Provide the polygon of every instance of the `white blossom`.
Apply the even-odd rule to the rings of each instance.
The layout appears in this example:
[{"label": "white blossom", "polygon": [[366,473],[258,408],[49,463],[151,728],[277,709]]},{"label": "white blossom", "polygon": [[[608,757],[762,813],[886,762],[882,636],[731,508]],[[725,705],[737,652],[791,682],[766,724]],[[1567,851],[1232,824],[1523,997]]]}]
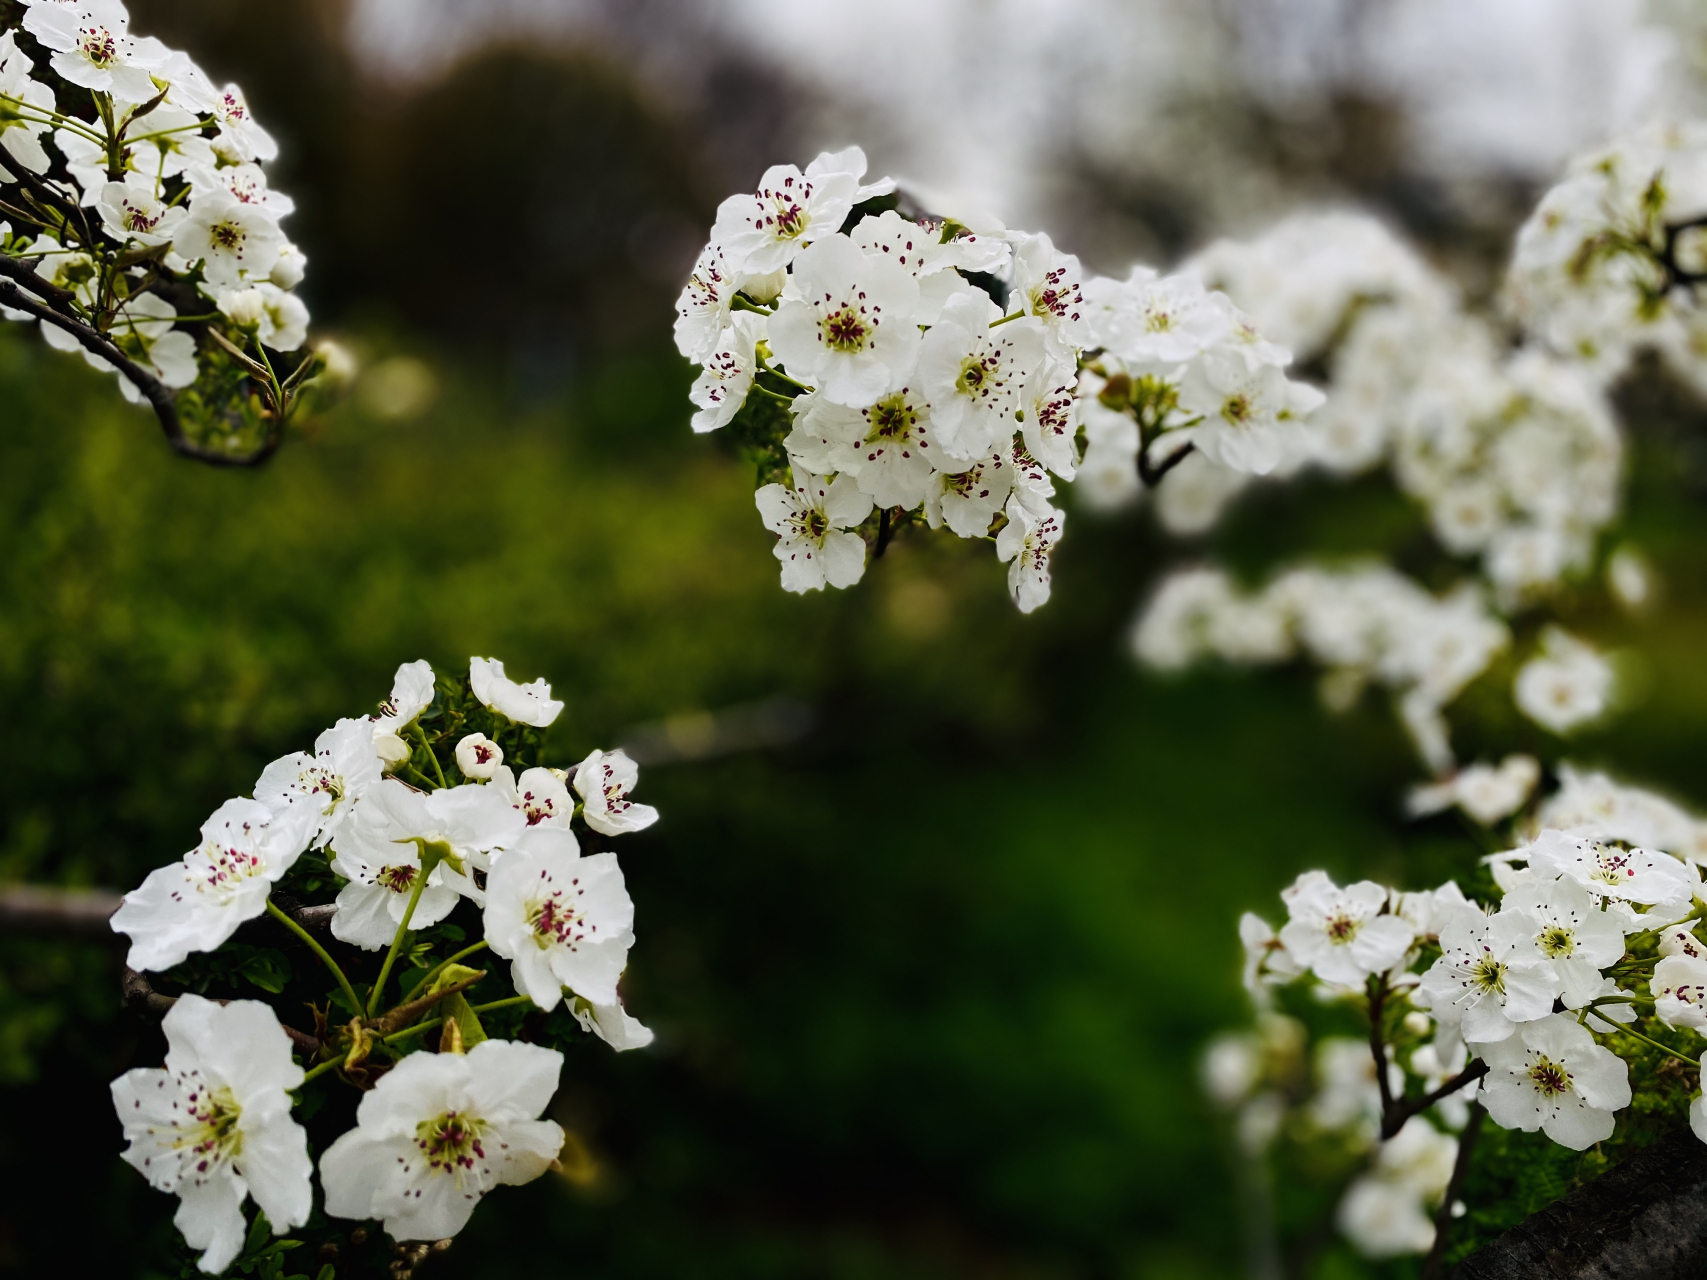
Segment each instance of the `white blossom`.
[{"label": "white blossom", "polygon": [[23,21],[24,29],[53,54],[49,61],[54,71],[71,83],[132,103],[143,103],[157,94],[150,72],[164,65],[170,51],[156,39],[131,37],[128,32],[128,16],[119,0],[83,0],[78,5],[40,4],[32,6]]},{"label": "white blossom", "polygon": [[343,719],[317,737],[313,754],[296,752],[269,763],[255,785],[255,798],[277,812],[303,808],[309,813],[310,842],[317,846],[326,844],[350,815],[359,799],[382,779],[382,763],[374,745],[370,723],[362,719]]},{"label": "white blossom", "polygon": [[281,812],[255,800],[238,798],[227,801],[202,824],[200,844],[177,862],[151,872],[138,888],[129,892],[111,921],[112,929],[133,939],[126,964],[135,970],[166,970],[180,963],[192,952],[213,951],[227,941],[241,924],[264,913],[272,885],[287,872],[306,847],[316,819],[307,805]]},{"label": "white blossom", "polygon": [[570,1008],[583,1030],[592,1033],[619,1052],[643,1048],[651,1044],[655,1038],[653,1031],[629,1014],[620,1001],[611,1004],[597,1005],[578,997],[570,1001]]},{"label": "white blossom", "polygon": [[1282,895],[1288,906],[1289,921],[1278,933],[1289,954],[1324,981],[1342,985],[1357,985],[1373,973],[1383,972],[1400,963],[1415,937],[1411,925],[1399,916],[1382,913],[1389,897],[1385,888],[1366,880],[1340,889],[1321,871],[1303,873]]},{"label": "white blossom", "polygon": [[727,263],[737,272],[766,273],[789,265],[806,246],[835,235],[855,202],[859,184],[855,174],[844,171],[808,176],[792,165],[778,165],[766,170],[755,193],[730,196],[719,207],[710,238],[723,249]]},{"label": "white blossom", "polygon": [[189,216],[178,226],[174,238],[174,251],[189,265],[200,264],[207,283],[215,289],[235,288],[246,282],[265,280],[281,256],[284,239],[275,220],[260,208],[239,201],[223,190],[203,194],[198,192],[191,205]]},{"label": "white blossom", "polygon": [[932,421],[937,443],[949,457],[967,463],[989,454],[1020,426],[1014,415],[1024,407],[1027,376],[1044,364],[1043,338],[1038,320],[1027,318],[990,327],[1001,319],[1001,312],[984,292],[968,289],[945,302],[938,322],[926,333],[918,354],[918,388],[932,406]]},{"label": "white blossom", "polygon": [[161,1022],[168,1044],[164,1069],[135,1068],[111,1082],[113,1102],[128,1143],[122,1157],[158,1188],[182,1199],[174,1221],[190,1247],[201,1250],[200,1269],[211,1274],[223,1272],[242,1250],[246,1232],[242,1203],[252,1196],[277,1234],[306,1224],[311,1210],[311,1168],[305,1131],[292,1118],[289,1091],[302,1085],[304,1070],[292,1061],[290,1042],[271,1009],[257,1001],[237,1000],[221,1005],[192,993],[178,997]]},{"label": "white blossom", "polygon": [[863,252],[848,238],[834,234],[815,243],[796,258],[779,305],[768,326],[770,346],[791,377],[817,388],[828,400],[851,406],[868,405],[905,384],[918,357],[919,337],[914,317],[919,295],[917,282],[901,266],[880,255]]},{"label": "white blossom", "polygon": [[[51,128],[43,113],[55,111],[57,104],[52,89],[31,78],[32,60],[17,49],[14,32],[0,33],[0,97],[12,99],[17,105],[0,102],[0,147],[4,148],[8,161],[38,175],[49,168],[50,158],[40,142],[41,134]],[[11,179],[0,164],[0,182]]]},{"label": "white blossom", "polygon": [[1552,626],[1543,635],[1543,654],[1529,661],[1519,672],[1514,685],[1514,696],[1520,710],[1532,720],[1555,733],[1565,733],[1586,722],[1599,718],[1607,710],[1613,687],[1613,673],[1609,664],[1587,645]]},{"label": "white blossom", "polygon": [[151,179],[132,173],[122,182],[108,182],[102,187],[96,207],[106,232],[118,241],[152,247],[170,243],[178,225],[188,214],[182,207],[168,205],[156,191]]},{"label": "white blossom", "polygon": [[557,1051],[519,1042],[486,1040],[464,1054],[418,1052],[405,1057],[361,1098],[355,1127],[338,1138],[320,1159],[326,1213],[332,1217],[381,1220],[387,1233],[397,1240],[436,1240],[453,1236],[465,1226],[481,1196],[499,1184],[523,1185],[544,1173],[561,1150],[565,1134],[555,1122],[538,1119],[556,1088],[563,1058]]},{"label": "white blossom", "polygon": [[1497,766],[1477,764],[1465,768],[1442,782],[1413,789],[1407,798],[1407,807],[1413,815],[1434,813],[1455,805],[1481,825],[1490,826],[1510,816],[1524,804],[1540,779],[1539,763],[1532,757],[1514,753]]},{"label": "white blossom", "polygon": [[1627,1066],[1611,1050],[1595,1044],[1589,1032],[1568,1015],[1550,1015],[1515,1028],[1516,1034],[1483,1047],[1482,1053],[1491,1070],[1483,1082],[1482,1100],[1490,1118],[1502,1127],[1532,1132],[1540,1128],[1554,1141],[1573,1150],[1583,1150],[1611,1136],[1615,1127],[1614,1112],[1628,1105],[1632,1099]]},{"label": "white blossom", "polygon": [[494,788],[529,827],[543,825],[568,829],[576,806],[561,772],[543,767],[528,768],[517,778],[508,766],[498,766],[493,773]]},{"label": "white blossom", "polygon": [[1518,855],[1526,857],[1531,869],[1542,874],[1567,878],[1582,885],[1597,898],[1642,904],[1687,906],[1700,879],[1688,865],[1666,854],[1639,849],[1622,849],[1594,839],[1548,829]]},{"label": "white blossom", "polygon": [[1655,1003],[1655,1015],[1670,1026],[1692,1028],[1707,1035],[1707,959],[1676,953],[1661,959],[1656,966],[1649,984]]},{"label": "white blossom", "polygon": [[729,317],[729,323],[716,338],[704,358],[702,370],[690,390],[690,400],[698,409],[691,421],[692,430],[701,433],[715,430],[728,424],[740,410],[750,392],[757,367],[756,344],[764,333],[761,317],[743,311]]},{"label": "white blossom", "polygon": [[1427,1252],[1434,1243],[1435,1229],[1431,1211],[1448,1189],[1456,1161],[1458,1144],[1452,1135],[1439,1131],[1422,1116],[1412,1116],[1395,1136],[1379,1145],[1371,1171],[1354,1180],[1338,1206],[1335,1223],[1364,1256],[1379,1259]]},{"label": "white blossom", "polygon": [[1575,880],[1563,878],[1552,882],[1532,881],[1507,893],[1503,906],[1527,914],[1540,926],[1533,939],[1537,950],[1551,962],[1560,981],[1564,1003],[1570,1009],[1582,1008],[1602,992],[1601,970],[1615,964],[1625,953],[1624,931],[1617,916],[1600,909],[1600,902]]},{"label": "white blossom", "polygon": [[349,881],[339,893],[331,930],[339,939],[370,950],[389,945],[423,874],[423,845],[445,845],[454,861],[439,861],[422,883],[410,926],[418,930],[441,920],[453,910],[461,894],[480,902],[482,895],[470,873],[488,865],[492,850],[507,848],[527,825],[496,787],[473,783],[429,793],[419,793],[396,779],[386,778],[372,788],[334,839],[332,868]]},{"label": "white blossom", "polygon": [[477,658],[470,659],[470,687],[479,701],[515,723],[539,727],[550,726],[561,712],[564,704],[551,698],[550,685],[542,678],[524,685],[510,680],[506,675],[501,660]]},{"label": "white blossom", "polygon": [[1035,513],[1016,496],[1010,498],[1006,507],[1007,523],[997,536],[996,548],[999,561],[1009,562],[1008,591],[1022,613],[1029,613],[1048,601],[1051,582],[1049,564],[1053,547],[1060,537],[1065,518],[1064,512],[1047,508],[1043,514]]},{"label": "white blossom", "polygon": [[933,473],[926,493],[924,508],[929,526],[934,529],[945,524],[961,538],[985,537],[996,513],[1004,508],[1013,486],[1013,469],[1009,458],[999,452],[968,465],[950,463],[956,470]]},{"label": "white blossom", "polygon": [[592,829],[606,835],[615,836],[645,829],[658,821],[658,812],[654,807],[633,802],[628,797],[638,781],[639,767],[624,751],[619,749],[608,752],[594,750],[577,765],[573,775],[573,787],[583,800],[582,817]]},{"label": "white blossom", "polygon": [[454,755],[459,769],[468,779],[482,781],[491,779],[505,758],[502,748],[482,733],[470,733],[459,740],[455,748]]},{"label": "white blossom", "polygon": [[1021,237],[1014,246],[1011,297],[1013,308],[1037,320],[1050,350],[1060,355],[1067,355],[1087,344],[1089,333],[1087,310],[1082,290],[1083,275],[1076,257],[1059,252],[1046,234],[1038,234]]},{"label": "white blossom", "polygon": [[1263,475],[1306,453],[1309,441],[1300,420],[1323,401],[1322,393],[1306,384],[1289,381],[1280,369],[1268,364],[1253,365],[1232,347],[1217,347],[1190,364],[1179,386],[1179,409],[1199,420],[1189,428],[1193,444],[1211,460],[1233,469]]},{"label": "white blossom", "polygon": [[1420,985],[1438,1016],[1449,1009],[1461,1018],[1463,1039],[1480,1045],[1508,1038],[1517,1025],[1548,1015],[1563,987],[1552,963],[1537,950],[1534,941],[1541,931],[1540,923],[1524,912],[1508,908],[1486,919],[1467,914],[1450,920],[1438,935],[1442,954],[1424,974]]},{"label": "white blossom", "polygon": [[633,941],[633,909],[614,853],[580,856],[574,834],[561,828],[535,827],[523,835],[495,862],[487,882],[484,920],[485,936],[495,954],[509,960],[517,993],[528,995],[541,1010],[555,1008],[565,987],[599,1006],[617,1003],[617,985]]},{"label": "white blossom", "polygon": [[755,501],[765,526],[780,537],[773,551],[780,564],[783,589],[800,593],[829,586],[847,587],[860,580],[864,573],[865,544],[850,528],[862,522],[872,509],[872,498],[860,491],[856,477],[844,474],[831,479],[809,473],[799,473],[795,486],[769,484],[756,491]]}]

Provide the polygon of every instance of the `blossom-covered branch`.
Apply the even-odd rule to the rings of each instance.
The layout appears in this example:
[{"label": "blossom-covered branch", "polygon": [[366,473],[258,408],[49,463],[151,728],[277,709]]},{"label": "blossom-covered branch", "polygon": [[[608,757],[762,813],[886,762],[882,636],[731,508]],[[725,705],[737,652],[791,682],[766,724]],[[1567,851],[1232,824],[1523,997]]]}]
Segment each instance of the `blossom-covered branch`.
[{"label": "blossom-covered branch", "polygon": [[892,179],[866,183],[864,152],[852,149],[766,170],[757,190],[727,199],[677,306],[677,347],[702,369],[692,391],[696,432],[729,428],[758,464],[758,504],[790,591],[850,586],[863,576],[868,545],[879,556],[899,531],[914,524],[993,541],[1015,603],[1026,613],[1048,600],[1051,555],[1066,518],[1054,504],[1055,480],[1071,481],[1082,467],[1124,467],[1134,484],[1154,485],[1195,451],[1240,470],[1271,470],[1320,393],[1284,377],[1289,354],[1263,339],[1225,296],[1140,266],[1123,282],[1092,276],[1046,236],[912,210]]},{"label": "blossom-covered branch", "polygon": [[[114,1082],[114,1099],[130,1145],[124,1157],[181,1201],[177,1224],[209,1273],[231,1265],[249,1231],[241,1207],[251,1195],[277,1233],[305,1228],[312,1204],[310,1145],[291,1109],[315,1091],[340,1085],[365,1091],[355,1122],[318,1155],[325,1212],[335,1218],[378,1219],[397,1241],[448,1239],[459,1231],[486,1190],[542,1174],[565,1140],[561,1128],[540,1116],[558,1083],[564,1043],[589,1031],[619,1050],[645,1046],[653,1035],[625,1011],[618,989],[633,941],[633,909],[616,855],[582,846],[649,827],[658,814],[630,797],[639,771],[621,752],[591,751],[570,770],[540,764],[545,730],[564,708],[543,680],[517,684],[497,660],[472,658],[466,680],[435,674],[425,662],[404,664],[377,715],[341,720],[305,751],[272,762],[249,796],[228,800],[203,825],[200,844],[181,860],[152,872],[112,913],[110,928],[129,937],[126,1002],[162,1018],[169,1046],[164,1070],[136,1069]],[[507,962],[512,994],[470,1003],[496,968],[463,964],[484,950]],[[313,1033],[287,1026],[276,1014],[287,1007],[313,1009]],[[492,1037],[487,1024],[518,1026],[529,1016],[529,1043]],[[238,984],[260,989],[274,1001],[218,996]],[[281,947],[254,947],[264,915]]]},{"label": "blossom-covered branch", "polygon": [[264,164],[278,154],[274,140],[254,121],[237,85],[216,86],[188,57],[148,37],[133,36],[121,0],[28,0],[21,24],[0,36],[0,317],[39,325],[49,346],[81,353],[93,367],[117,372],[125,398],[153,409],[174,452],[212,465],[258,465],[273,454],[299,396],[325,365],[317,354],[303,354],[309,313],[292,291],[303,277],[305,259],[280,230],[293,202],[268,186]]}]

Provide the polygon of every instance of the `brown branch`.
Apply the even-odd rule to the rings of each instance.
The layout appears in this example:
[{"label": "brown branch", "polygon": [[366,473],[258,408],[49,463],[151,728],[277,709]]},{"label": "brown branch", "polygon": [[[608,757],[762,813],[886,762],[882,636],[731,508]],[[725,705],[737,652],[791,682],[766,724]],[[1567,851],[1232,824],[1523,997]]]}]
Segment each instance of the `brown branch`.
[{"label": "brown branch", "polygon": [[[125,1004],[132,1009],[163,1017],[177,1002],[177,998],[156,993],[143,975],[126,967],[121,985]],[[312,1059],[318,1056],[322,1046],[316,1037],[281,1023],[282,1028],[296,1049]],[[214,1002],[224,1006],[232,1002],[224,999]]]},{"label": "brown branch", "polygon": [[473,976],[456,982],[430,994],[396,1007],[368,1025],[377,1034],[382,1037],[399,1030],[417,1017],[448,997],[461,993],[487,976],[486,971],[477,971]]},{"label": "brown branch", "polygon": [[1383,1122],[1383,1137],[1391,1136],[1387,1131],[1387,1122],[1395,1108],[1388,1073],[1389,1067],[1383,1030],[1383,1014],[1387,989],[1387,978],[1385,972],[1371,976],[1369,1000],[1369,1045],[1373,1057]]},{"label": "brown branch", "polygon": [[61,310],[67,309],[76,297],[73,293],[42,278],[27,264],[6,254],[0,254],[0,274],[10,277],[30,292],[59,304]]},{"label": "brown branch", "polygon": [[1485,1112],[1480,1103],[1472,1103],[1465,1126],[1460,1137],[1455,1164],[1442,1202],[1435,1218],[1435,1238],[1423,1265],[1420,1280],[1440,1280],[1453,1217],[1453,1209],[1469,1167],[1471,1156]]},{"label": "brown branch", "polygon": [[144,397],[154,410],[171,448],[178,454],[213,466],[230,467],[253,467],[265,462],[276,452],[282,440],[282,429],[277,420],[261,447],[248,455],[232,455],[197,444],[185,435],[176,409],[176,393],[132,360],[108,338],[77,318],[25,294],[14,284],[0,279],[0,303],[54,325],[71,334],[87,350],[113,365]]},{"label": "brown branch", "polygon": [[1140,450],[1138,458],[1138,470],[1141,481],[1148,488],[1153,488],[1160,484],[1165,475],[1182,462],[1189,455],[1195,451],[1195,443],[1188,443],[1184,446],[1176,450],[1158,465],[1153,465],[1149,459],[1151,444],[1145,444]]},{"label": "brown branch", "polygon": [[1406,1121],[1453,1094],[1468,1084],[1489,1074],[1489,1066],[1485,1061],[1477,1060],[1433,1091],[1415,1100],[1400,1103],[1396,1106],[1385,1108],[1383,1112],[1382,1136],[1383,1140],[1393,1137]]}]

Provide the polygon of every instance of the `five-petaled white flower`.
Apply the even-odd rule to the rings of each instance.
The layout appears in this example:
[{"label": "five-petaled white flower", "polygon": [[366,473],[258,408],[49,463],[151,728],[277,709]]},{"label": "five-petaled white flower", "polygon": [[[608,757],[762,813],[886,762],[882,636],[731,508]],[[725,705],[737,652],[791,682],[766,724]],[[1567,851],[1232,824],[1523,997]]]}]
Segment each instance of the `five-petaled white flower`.
[{"label": "five-petaled white flower", "polygon": [[757,366],[756,343],[764,335],[764,323],[761,317],[749,312],[733,314],[704,358],[702,370],[690,390],[690,400],[698,409],[689,423],[695,432],[704,433],[727,425],[741,409],[752,387]]},{"label": "five-petaled white flower", "polygon": [[1612,666],[1589,646],[1551,625],[1542,634],[1543,653],[1522,666],[1512,687],[1517,706],[1526,716],[1554,733],[1563,734],[1602,715],[1609,705],[1615,684]]},{"label": "five-petaled white flower", "polygon": [[1632,1097],[1626,1064],[1608,1049],[1595,1043],[1589,1032],[1568,1015],[1550,1015],[1518,1027],[1516,1034],[1481,1049],[1490,1070],[1483,1082],[1482,1100],[1491,1119],[1502,1127],[1530,1132],[1540,1129],[1561,1145],[1580,1151],[1611,1136],[1615,1127],[1614,1112],[1630,1104]]},{"label": "five-petaled white flower", "polygon": [[1707,1034],[1707,961],[1679,954],[1665,957],[1657,963],[1649,985],[1655,1002],[1655,1015],[1671,1026],[1692,1028]]},{"label": "five-petaled white flower", "polygon": [[1533,940],[1538,951],[1552,963],[1561,983],[1564,1003],[1570,1008],[1580,1008],[1600,994],[1602,987],[1601,969],[1616,963],[1625,952],[1624,932],[1618,917],[1600,909],[1600,901],[1574,880],[1566,878],[1550,882],[1531,881],[1513,888],[1502,905],[1530,915],[1540,926]]},{"label": "five-petaled white flower", "polygon": [[543,767],[528,768],[518,778],[507,766],[499,766],[493,773],[494,788],[521,818],[526,827],[545,826],[569,828],[576,805],[561,772]]},{"label": "five-petaled white flower", "polygon": [[808,472],[800,474],[795,488],[772,483],[755,491],[755,502],[765,526],[780,537],[773,552],[781,564],[781,584],[785,590],[802,593],[829,585],[842,588],[861,580],[865,565],[865,544],[858,534],[848,531],[866,518],[872,508],[872,498],[860,491],[856,478],[845,473],[832,480]]},{"label": "five-petaled white flower", "polygon": [[836,235],[819,241],[797,256],[776,313],[768,322],[768,344],[791,377],[816,387],[826,399],[853,407],[868,405],[907,383],[919,351],[919,331],[914,319],[919,297],[918,283],[900,266],[882,255],[865,253],[847,237]]},{"label": "five-petaled white flower", "polygon": [[837,233],[855,203],[894,188],[893,182],[884,181],[865,187],[860,184],[867,163],[863,153],[857,146],[840,153],[821,153],[803,173],[793,165],[776,165],[766,171],[755,193],[730,196],[719,207],[710,239],[723,247],[727,263],[735,272],[761,274],[776,271],[788,265],[805,247]]},{"label": "five-petaled white flower", "polygon": [[1357,985],[1373,973],[1387,971],[1402,960],[1416,936],[1410,923],[1397,915],[1383,913],[1389,893],[1375,882],[1365,881],[1340,888],[1322,871],[1305,872],[1282,895],[1288,907],[1290,920],[1279,932],[1279,938],[1293,958],[1324,981],[1344,985]]},{"label": "five-petaled white flower", "polygon": [[1564,986],[1552,963],[1534,945],[1542,926],[1531,914],[1508,908],[1488,918],[1468,913],[1455,914],[1442,928],[1438,939],[1443,953],[1423,975],[1420,987],[1442,1021],[1450,1011],[1460,1016],[1463,1039],[1476,1044],[1506,1040],[1517,1025],[1549,1015]]},{"label": "five-petaled white flower", "polygon": [[495,954],[510,961],[516,991],[529,996],[543,1010],[555,1008],[565,987],[599,1006],[616,1003],[618,982],[634,939],[632,930],[634,911],[614,853],[580,856],[574,834],[562,828],[539,827],[526,832],[494,865],[486,885],[485,936]]},{"label": "five-petaled white flower", "polygon": [[619,1052],[642,1048],[651,1044],[655,1037],[652,1031],[629,1013],[621,1002],[605,1005],[597,1005],[578,997],[571,1000],[569,1007],[583,1030],[591,1032]]},{"label": "five-petaled white flower", "polygon": [[382,758],[388,766],[396,766],[409,758],[411,750],[401,735],[431,704],[435,691],[435,675],[426,659],[400,665],[396,672],[390,697],[380,705],[379,714],[373,719],[372,736]]},{"label": "five-petaled white flower", "polygon": [[217,289],[234,288],[247,281],[266,280],[278,261],[285,242],[276,220],[263,209],[241,202],[222,188],[205,194],[197,191],[188,216],[178,227],[174,239],[174,251],[187,264],[200,263],[207,283]]},{"label": "five-petaled white flower", "polygon": [[550,684],[542,678],[525,685],[510,680],[505,674],[503,662],[495,659],[472,658],[470,662],[470,684],[475,695],[482,703],[516,723],[539,727],[549,726],[563,709],[563,702],[551,698]]},{"label": "five-petaled white flower", "polygon": [[638,781],[639,767],[624,751],[619,749],[608,752],[594,750],[578,764],[573,776],[573,786],[583,800],[583,818],[593,830],[612,836],[634,832],[647,828],[658,820],[658,812],[654,807],[633,802],[627,798]]},{"label": "five-petaled white flower", "polygon": [[382,779],[382,763],[374,744],[371,726],[365,719],[343,719],[317,737],[314,754],[296,752],[269,763],[255,785],[255,799],[282,813],[301,807],[311,815],[309,822],[310,840],[313,845],[326,845],[353,810],[358,799]]},{"label": "five-petaled white flower", "polygon": [[1008,590],[1022,612],[1027,614],[1048,601],[1051,583],[1049,568],[1050,555],[1062,532],[1064,513],[1051,509],[1044,514],[1036,514],[1016,496],[1009,499],[1006,509],[1008,522],[998,534],[996,547],[999,561],[1009,562]]},{"label": "five-petaled white flower", "polygon": [[359,1104],[356,1127],[340,1136],[320,1159],[326,1214],[340,1218],[380,1219],[389,1235],[398,1240],[435,1240],[453,1236],[465,1226],[481,1196],[499,1184],[523,1185],[544,1173],[561,1150],[565,1133],[555,1122],[538,1119],[556,1088],[562,1064],[560,1052],[520,1042],[485,1040],[466,1054],[414,1052],[386,1073]]},{"label": "five-petaled white flower", "polygon": [[292,1061],[291,1044],[270,1007],[255,1001],[239,1000],[223,1005],[186,993],[167,1012],[161,1025],[168,1044],[164,1069],[136,1068],[111,1082],[112,1099],[129,1145],[122,1155],[159,1190],[177,1194],[182,1199],[174,1221],[191,1247],[202,1250],[200,1269],[210,1273],[224,1272],[240,1251],[247,1231],[241,1204],[252,1195],[277,1234],[305,1224],[311,1211],[311,1168],[305,1131],[291,1117],[288,1091],[301,1085],[305,1071]]},{"label": "five-petaled white flower", "polygon": [[119,0],[85,0],[78,4],[35,4],[24,17],[23,28],[53,54],[49,62],[55,72],[71,83],[90,90],[109,93],[124,102],[141,104],[157,93],[150,71],[164,65],[170,52],[158,39],[131,37],[128,33],[128,15]]},{"label": "five-petaled white flower", "polygon": [[929,527],[936,529],[945,524],[961,538],[976,538],[985,536],[996,513],[1004,507],[1013,488],[1014,476],[1012,463],[1001,451],[968,465],[950,462],[952,469],[933,473],[926,492],[924,509]]},{"label": "five-petaled white flower", "polygon": [[936,442],[950,457],[967,462],[987,455],[1010,437],[1018,425],[1015,414],[1025,407],[1026,377],[1044,365],[1043,341],[1038,320],[1026,318],[990,327],[1002,318],[1000,311],[984,292],[969,288],[946,301],[938,321],[923,338],[918,357],[917,386],[931,405]]},{"label": "five-petaled white flower", "polygon": [[1058,355],[1069,356],[1078,348],[1089,344],[1088,314],[1082,290],[1082,274],[1077,258],[1058,252],[1047,234],[1035,234],[1022,238],[1013,250],[1013,280],[1010,304],[1014,309],[1036,318],[1051,350]]},{"label": "five-petaled white flower", "polygon": [[160,971],[181,963],[192,952],[212,951],[227,941],[241,924],[264,913],[272,885],[290,869],[307,845],[315,818],[307,806],[279,812],[256,800],[239,798],[226,801],[201,827],[201,843],[179,861],[151,872],[137,889],[131,891],[112,918],[111,928],[132,938],[127,964],[133,969]]},{"label": "five-petaled white flower", "polygon": [[[482,895],[470,872],[488,865],[491,851],[509,846],[524,828],[525,822],[496,787],[472,783],[424,794],[388,777],[371,789],[334,839],[332,868],[350,881],[339,893],[331,930],[339,939],[370,950],[389,945],[412,897],[419,893],[410,927],[419,929],[443,919],[455,907],[460,894],[481,902]],[[445,845],[456,862],[439,861],[422,884],[423,846]]]},{"label": "five-petaled white flower", "polygon": [[1323,393],[1308,385],[1289,381],[1277,366],[1247,362],[1242,352],[1220,345],[1189,363],[1179,385],[1179,409],[1199,421],[1187,428],[1197,449],[1210,459],[1236,471],[1266,475],[1284,462],[1301,456],[1309,446],[1300,419],[1324,401]]},{"label": "five-petaled white flower", "polygon": [[96,206],[106,232],[121,243],[133,242],[143,246],[158,246],[171,242],[177,226],[188,214],[181,206],[170,205],[155,191],[153,179],[133,172],[122,182],[108,182],[103,186]]},{"label": "five-petaled white flower", "polygon": [[1568,878],[1578,883],[1598,898],[1661,906],[1687,906],[1699,882],[1697,873],[1687,864],[1667,854],[1640,849],[1626,849],[1555,830],[1544,830],[1520,856],[1526,856],[1532,870],[1543,875]]}]

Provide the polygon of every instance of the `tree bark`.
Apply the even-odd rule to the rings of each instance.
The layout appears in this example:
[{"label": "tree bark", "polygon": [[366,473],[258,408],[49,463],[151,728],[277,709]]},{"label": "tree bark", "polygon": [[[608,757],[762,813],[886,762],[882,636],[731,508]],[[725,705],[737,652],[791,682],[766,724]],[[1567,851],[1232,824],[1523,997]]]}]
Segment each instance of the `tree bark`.
[{"label": "tree bark", "polygon": [[1684,1280],[1695,1280],[1707,1273],[1707,1146],[1684,1128],[1647,1148],[1523,1222],[1465,1260],[1453,1273],[1454,1280]]}]

